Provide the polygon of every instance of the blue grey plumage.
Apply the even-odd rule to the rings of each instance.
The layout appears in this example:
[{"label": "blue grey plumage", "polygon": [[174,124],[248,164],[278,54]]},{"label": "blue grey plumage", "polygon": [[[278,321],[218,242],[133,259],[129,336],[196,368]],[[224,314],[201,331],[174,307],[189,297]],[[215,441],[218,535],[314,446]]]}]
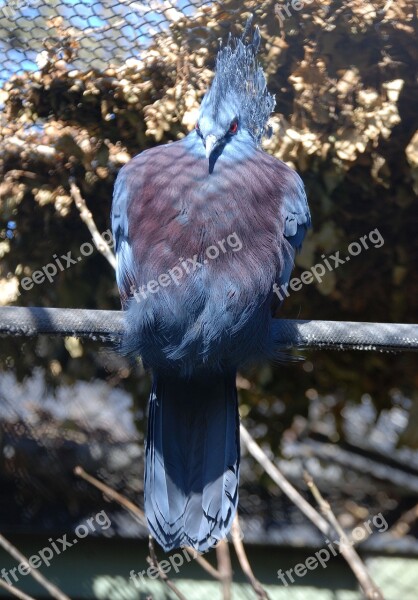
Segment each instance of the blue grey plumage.
[{"label": "blue grey plumage", "polygon": [[[196,129],[180,141],[147,150],[134,158],[120,171],[115,187],[112,214],[117,260],[117,280],[126,317],[126,331],[122,346],[125,353],[141,357],[153,375],[147,438],[145,488],[145,509],[151,532],[166,551],[184,544],[203,551],[228,534],[238,503],[239,464],[239,426],[235,380],[237,368],[252,361],[276,356],[273,310],[278,304],[272,285],[289,281],[295,255],[311,222],[303,185],[298,175],[285,164],[261,150],[259,144],[275,101],[266,88],[265,76],[255,57],[261,40],[257,29],[251,42],[232,38],[219,50],[215,78],[203,100]],[[163,276],[191,261],[200,266],[183,272],[179,281],[168,283]],[[207,249],[223,241],[224,249],[214,260],[207,260]]]},{"label": "blue grey plumage", "polygon": [[239,422],[234,373],[223,377],[191,379],[183,379],[167,377],[154,379],[150,400],[149,423],[146,456],[145,488],[150,491],[145,495],[145,508],[151,533],[161,542],[161,532],[164,531],[164,548],[186,546],[194,547],[204,552],[225,536],[226,530],[234,514],[238,498],[239,454]]}]

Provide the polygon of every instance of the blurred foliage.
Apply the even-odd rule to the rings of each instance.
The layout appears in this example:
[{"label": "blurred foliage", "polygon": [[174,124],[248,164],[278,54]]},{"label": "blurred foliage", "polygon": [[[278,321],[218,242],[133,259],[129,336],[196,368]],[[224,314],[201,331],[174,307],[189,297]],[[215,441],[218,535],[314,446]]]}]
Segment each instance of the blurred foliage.
[{"label": "blurred foliage", "polygon": [[[278,104],[271,120],[273,136],[265,142],[265,149],[298,169],[305,181],[313,218],[313,229],[297,261],[296,276],[336,250],[346,251],[348,245],[377,228],[386,242],[381,248],[371,248],[326,276],[323,282],[306,286],[286,300],[281,315],[296,318],[405,322],[417,322],[418,288],[418,214],[416,198],[418,187],[418,159],[417,8],[414,0],[350,0],[327,0],[306,4],[301,11],[294,10],[286,3],[229,0],[202,6],[189,16],[158,1],[168,26],[156,33],[137,57],[115,65],[94,61],[95,50],[100,47],[100,35],[89,39],[92,62],[88,67],[85,51],[80,61],[80,31],[70,27],[63,16],[44,20],[49,35],[37,57],[39,70],[11,75],[0,91],[1,114],[0,119],[0,304],[119,309],[119,301],[112,270],[98,251],[57,275],[54,280],[24,291],[18,282],[71,249],[76,258],[90,236],[71,198],[69,182],[72,178],[80,188],[101,232],[108,229],[113,183],[119,168],[142,149],[181,138],[194,126],[200,100],[210,80],[219,38],[231,31],[238,32],[249,11],[253,11],[264,41],[260,57]],[[274,451],[279,452],[281,435],[291,426],[297,414],[307,416],[309,403],[330,393],[337,399],[330,410],[339,425],[343,403],[369,394],[379,411],[391,406],[393,390],[399,387],[418,404],[416,360],[410,355],[395,355],[318,352],[309,356],[309,362],[283,367],[267,365],[245,374],[242,390],[242,413],[250,423],[263,425],[259,437],[267,437]],[[104,360],[93,343],[82,343],[76,353],[65,340],[2,340],[2,368],[15,368],[20,377],[30,372],[34,364],[44,366],[52,383],[68,383],[80,378],[104,377],[138,390],[142,406],[147,399],[141,373],[129,378],[127,365]],[[416,431],[402,440],[416,447]]]}]

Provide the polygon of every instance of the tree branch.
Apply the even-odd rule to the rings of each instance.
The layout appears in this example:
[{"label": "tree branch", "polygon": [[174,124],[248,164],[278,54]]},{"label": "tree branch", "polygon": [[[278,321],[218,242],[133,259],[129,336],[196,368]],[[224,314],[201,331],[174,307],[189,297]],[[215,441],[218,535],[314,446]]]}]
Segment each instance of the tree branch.
[{"label": "tree branch", "polygon": [[[335,525],[323,518],[300,494],[286,479],[265,453],[254,440],[242,424],[240,428],[241,437],[250,454],[256,459],[280,488],[289,498],[321,532],[327,537],[335,530],[340,536],[341,542],[339,550],[351,568],[363,590],[365,595],[368,600],[384,600],[383,596],[381,592],[374,583],[357,553],[350,545],[347,537],[338,524],[339,530],[335,528]],[[333,519],[330,517],[331,508],[326,513],[327,519]],[[343,542],[343,538],[347,539],[347,543]],[[344,537],[344,538],[341,537],[341,531]]]},{"label": "tree branch", "polygon": [[323,498],[312,477],[309,473],[305,472],[304,478],[321,511],[324,515],[332,528],[339,537],[340,544],[338,548],[351,568],[362,588],[367,599],[372,600],[384,600],[382,593],[371,578],[365,565],[354,548],[338,521],[331,508],[330,504]]},{"label": "tree branch", "polygon": [[112,267],[116,270],[116,260],[115,256],[107,243],[99,232],[91,213],[87,207],[86,203],[77,185],[72,181],[70,181],[70,190],[76,206],[79,210],[81,219],[86,225],[91,233],[94,244],[98,250],[107,260]]},{"label": "tree branch", "polygon": [[175,595],[181,600],[187,600],[185,596],[180,592],[173,582],[169,579],[167,575],[161,568],[158,561],[155,550],[154,545],[154,541],[151,535],[149,535],[149,550],[150,556],[147,558],[147,562],[158,570],[159,576],[160,578]]},{"label": "tree branch", "polygon": [[240,428],[241,438],[248,451],[259,463],[269,475],[272,479],[287,496],[324,535],[328,535],[329,529],[329,525],[325,519],[310,505],[283,475],[254,440],[241,423]]},{"label": "tree branch", "polygon": [[217,580],[221,580],[222,576],[220,572],[214,567],[201,555],[197,551],[190,547],[184,547],[189,556],[194,560],[210,575]]},{"label": "tree branch", "polygon": [[14,586],[10,585],[4,581],[0,577],[0,588],[2,588],[6,590],[9,594],[13,595],[21,600],[35,600],[34,598],[26,594]]},{"label": "tree branch", "polygon": [[216,553],[218,564],[218,570],[220,575],[220,579],[222,586],[223,600],[231,600],[232,569],[229,548],[227,540],[220,540],[216,545]]},{"label": "tree branch", "polygon": [[259,581],[255,576],[249,562],[240,533],[240,528],[238,514],[237,513],[232,525],[231,533],[232,535],[232,541],[241,567],[244,573],[255,592],[259,600],[269,600],[269,596]]},{"label": "tree branch", "polygon": [[81,465],[74,468],[74,474],[80,477],[101,491],[106,496],[110,499],[118,503],[133,515],[144,527],[148,528],[144,512],[132,502],[99,480],[85,472]]},{"label": "tree branch", "polygon": [[37,570],[32,568],[27,558],[0,533],[0,544],[6,552],[7,552],[19,563],[23,563],[29,570],[29,574],[45,589],[49,592],[51,596],[57,600],[70,600],[69,597],[59,590],[55,585],[50,582]]},{"label": "tree branch", "polygon": [[[74,473],[98,489],[109,498],[120,504],[124,508],[130,512],[133,516],[137,517],[141,524],[148,528],[144,512],[137,506],[129,500],[102,482],[90,475],[86,473],[82,467],[78,466],[74,469]],[[221,574],[204,558],[197,551],[190,547],[186,547],[184,548],[191,557],[209,574],[216,579],[221,580]]]},{"label": "tree branch", "polygon": [[[74,469],[74,473],[101,491],[106,496],[110,499],[118,503],[129,512],[144,526],[148,529],[148,527],[144,512],[132,502],[102,482],[87,473],[79,465]],[[156,556],[153,539],[149,535],[149,547],[150,555],[147,559],[148,564],[149,564],[157,569],[160,578],[173,592],[181,600],[187,600],[184,596],[161,569]]]},{"label": "tree branch", "polygon": [[401,516],[390,529],[390,534],[397,538],[401,538],[408,534],[413,524],[418,518],[418,504],[403,514]]}]

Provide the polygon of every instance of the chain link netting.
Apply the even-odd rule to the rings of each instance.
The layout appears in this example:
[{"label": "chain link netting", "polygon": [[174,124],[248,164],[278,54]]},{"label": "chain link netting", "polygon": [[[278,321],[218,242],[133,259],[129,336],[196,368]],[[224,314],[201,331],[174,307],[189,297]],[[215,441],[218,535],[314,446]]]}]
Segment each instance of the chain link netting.
[{"label": "chain link netting", "polygon": [[120,66],[130,58],[139,58],[142,52],[153,38],[184,18],[190,18],[208,8],[214,2],[194,0],[153,0],[149,2],[140,2],[133,0],[86,0],[82,1],[70,0],[11,0],[0,3],[0,49],[3,57],[0,83],[13,75],[28,70],[34,71],[44,66],[49,56],[53,55],[70,63],[77,69],[84,70],[88,68],[102,70],[111,65]]}]

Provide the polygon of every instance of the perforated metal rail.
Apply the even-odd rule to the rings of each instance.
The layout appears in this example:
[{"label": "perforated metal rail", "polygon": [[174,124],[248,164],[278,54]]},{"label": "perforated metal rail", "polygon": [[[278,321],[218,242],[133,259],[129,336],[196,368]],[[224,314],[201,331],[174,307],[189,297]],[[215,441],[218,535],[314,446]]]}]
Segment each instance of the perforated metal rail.
[{"label": "perforated metal rail", "polygon": [[[275,321],[275,335],[278,346],[285,348],[298,348],[377,351],[418,351],[418,324],[379,323],[281,319]],[[5,306],[0,308],[0,335],[32,337],[43,334],[65,336],[72,336],[103,340],[116,340],[124,332],[123,312],[95,310]]]}]

